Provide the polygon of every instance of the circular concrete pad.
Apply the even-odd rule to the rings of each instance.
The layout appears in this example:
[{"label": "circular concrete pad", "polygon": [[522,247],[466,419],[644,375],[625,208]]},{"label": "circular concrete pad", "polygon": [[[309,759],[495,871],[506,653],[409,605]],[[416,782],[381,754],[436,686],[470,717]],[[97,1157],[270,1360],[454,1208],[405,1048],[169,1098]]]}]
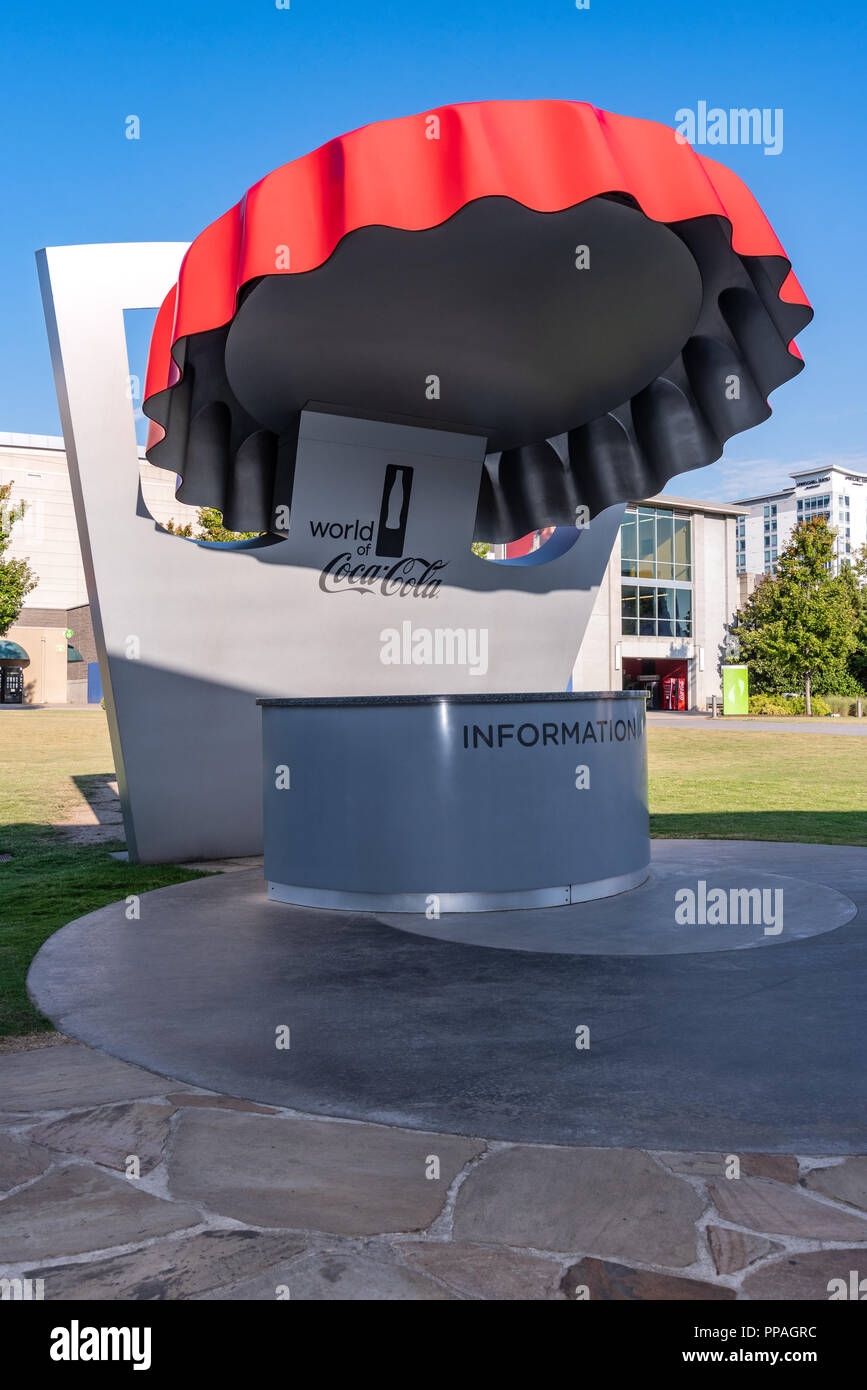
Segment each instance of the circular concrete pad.
[{"label": "circular concrete pad", "polygon": [[395,928],[444,941],[503,949],[574,955],[639,956],[738,950],[800,940],[837,929],[858,912],[852,900],[833,888],[804,879],[740,869],[697,868],[694,855],[680,859],[653,863],[649,878],[637,888],[615,897],[558,908],[446,915],[430,920],[423,914],[376,914],[378,920]]},{"label": "circular concrete pad", "polygon": [[[46,942],[30,970],[33,998],[63,1032],[147,1069],[227,1094],[317,1113],[516,1141],[679,1150],[863,1153],[867,1144],[867,1031],[863,1024],[867,971],[867,852],[858,848],[735,842],[668,842],[654,844],[654,866],[690,872],[684,883],[754,885],[766,874],[836,888],[860,909],[844,926],[802,940],[776,939],[775,948],[650,955],[581,955],[493,949],[418,936],[362,914],[319,912],[268,902],[260,870],[221,875],[143,895],[140,921],[127,921],[123,902],[70,923]],[[576,1028],[589,1027],[590,1049],[576,1048]],[[276,1047],[277,1029],[290,1027],[291,1047]]]}]

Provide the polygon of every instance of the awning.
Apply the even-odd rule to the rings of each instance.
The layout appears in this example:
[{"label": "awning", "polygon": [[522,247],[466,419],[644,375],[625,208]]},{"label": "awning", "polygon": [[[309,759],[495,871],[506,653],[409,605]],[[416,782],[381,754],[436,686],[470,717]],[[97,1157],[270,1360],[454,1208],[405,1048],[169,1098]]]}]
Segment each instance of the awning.
[{"label": "awning", "polygon": [[10,640],[0,640],[0,661],[29,662],[30,658],[25,649],[18,644]]}]

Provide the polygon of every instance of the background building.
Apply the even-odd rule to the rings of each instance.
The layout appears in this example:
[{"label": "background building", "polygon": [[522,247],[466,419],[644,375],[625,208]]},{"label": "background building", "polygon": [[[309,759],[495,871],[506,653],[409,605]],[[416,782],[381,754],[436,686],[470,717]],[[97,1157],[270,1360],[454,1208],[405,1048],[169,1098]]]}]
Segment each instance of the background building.
[{"label": "background building", "polygon": [[659,495],[628,507],[572,674],[575,690],[648,688],[652,708],[705,709],[712,695],[722,695],[720,667],[726,650],[726,629],[739,605],[738,579],[735,558],[735,531],[741,508]]},{"label": "background building", "polygon": [[738,523],[735,545],[736,564],[739,573],[773,573],[779,555],[785,547],[797,523],[821,515],[837,533],[835,548],[835,572],[848,563],[867,540],[867,474],[833,464],[821,469],[805,469],[791,472],[794,484],[777,492],[747,498],[736,504],[745,514]]},{"label": "background building", "polygon": [[[98,702],[101,696],[96,652],[63,438],[0,432],[0,483],[12,483],[12,502],[27,505],[24,517],[14,525],[8,556],[26,558],[39,579],[16,622],[2,640],[24,650],[27,660],[12,654],[1,664],[23,669],[24,703],[50,704]],[[163,524],[173,518],[178,524],[197,521],[197,511],[175,500],[173,476],[148,464],[140,448],[139,463],[143,500],[154,519]]]}]

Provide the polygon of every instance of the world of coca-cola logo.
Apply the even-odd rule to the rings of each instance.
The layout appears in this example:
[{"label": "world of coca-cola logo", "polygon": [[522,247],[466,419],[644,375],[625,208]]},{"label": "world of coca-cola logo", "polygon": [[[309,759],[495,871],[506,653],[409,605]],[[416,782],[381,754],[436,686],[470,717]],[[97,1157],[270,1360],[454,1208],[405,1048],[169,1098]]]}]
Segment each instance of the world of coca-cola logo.
[{"label": "world of coca-cola logo", "polygon": [[355,544],[355,552],[344,550],[327,562],[320,573],[319,586],[324,593],[370,593],[376,591],[385,596],[434,598],[441,584],[440,573],[450,562],[403,554],[414,471],[413,466],[388,464],[385,468],[379,506],[379,516],[374,540],[374,521],[364,522],[359,519],[347,522],[311,521],[311,534],[317,538],[341,539]]},{"label": "world of coca-cola logo", "polygon": [[325,593],[339,593],[352,592],[364,594],[376,591],[385,596],[432,598],[436,596],[442,582],[440,575],[450,562],[441,559],[430,561],[420,556],[402,557],[392,563],[382,564],[360,561],[347,550],[331,558],[322,569],[319,580],[319,588]]}]

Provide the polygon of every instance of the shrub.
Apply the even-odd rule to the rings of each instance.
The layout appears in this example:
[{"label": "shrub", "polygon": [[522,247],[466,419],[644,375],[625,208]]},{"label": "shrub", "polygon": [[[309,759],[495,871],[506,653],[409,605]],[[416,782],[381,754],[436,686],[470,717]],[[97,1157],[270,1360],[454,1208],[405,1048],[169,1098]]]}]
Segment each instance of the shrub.
[{"label": "shrub", "polygon": [[[827,695],[821,696],[829,707],[832,713],[853,717],[857,715],[857,700],[848,694]],[[862,697],[862,708],[867,707],[867,697]]]},{"label": "shrub", "polygon": [[788,702],[780,695],[756,694],[749,697],[749,714],[754,715],[761,715],[783,717],[788,713],[787,706]]},{"label": "shrub", "polygon": [[[749,704],[750,715],[759,715],[771,717],[781,717],[804,716],[806,711],[805,696],[786,697],[781,695],[758,694],[750,697]],[[832,713],[829,704],[822,697],[814,696],[811,701],[813,716],[823,717]]]}]

